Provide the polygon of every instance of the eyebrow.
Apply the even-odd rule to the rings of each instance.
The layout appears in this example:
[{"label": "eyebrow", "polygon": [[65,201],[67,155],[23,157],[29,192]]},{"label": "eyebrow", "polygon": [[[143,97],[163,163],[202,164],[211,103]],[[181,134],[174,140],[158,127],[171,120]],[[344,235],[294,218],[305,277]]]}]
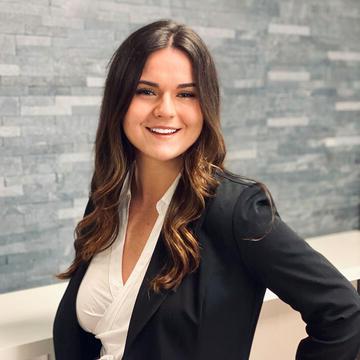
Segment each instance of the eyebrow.
[{"label": "eyebrow", "polygon": [[[143,84],[157,88],[159,88],[160,87],[158,83],[153,82],[145,80],[139,80],[138,84]],[[190,83],[186,83],[180,84],[176,87],[179,88],[196,87],[196,84],[192,82]]]}]

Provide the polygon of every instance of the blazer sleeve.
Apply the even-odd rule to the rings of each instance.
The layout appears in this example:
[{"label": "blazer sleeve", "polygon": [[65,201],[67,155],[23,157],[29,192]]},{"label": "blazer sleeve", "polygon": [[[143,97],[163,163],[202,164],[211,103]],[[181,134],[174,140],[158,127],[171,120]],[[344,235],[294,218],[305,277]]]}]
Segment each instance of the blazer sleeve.
[{"label": "blazer sleeve", "polygon": [[[352,285],[325,257],[315,250],[283,221],[276,210],[275,220],[271,227],[271,213],[270,204],[262,188],[256,184],[246,188],[238,197],[233,212],[233,226],[234,238],[239,248],[242,260],[250,276],[254,281],[259,282],[277,294],[279,298],[301,313],[302,318],[306,324],[306,331],[308,336],[300,341],[296,354],[296,360],[354,360],[359,350],[360,344],[360,297]],[[245,240],[245,238],[257,237],[271,229],[261,240]]]}]

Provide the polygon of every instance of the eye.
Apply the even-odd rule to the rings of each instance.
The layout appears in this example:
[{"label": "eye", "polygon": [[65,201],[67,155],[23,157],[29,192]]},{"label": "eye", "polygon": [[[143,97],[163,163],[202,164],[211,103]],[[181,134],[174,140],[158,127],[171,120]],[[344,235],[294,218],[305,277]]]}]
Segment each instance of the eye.
[{"label": "eye", "polygon": [[191,92],[182,92],[184,93],[180,93],[179,96],[185,98],[192,98],[196,97],[195,93]]},{"label": "eye", "polygon": [[146,88],[138,88],[135,93],[139,95],[155,95],[155,92],[153,90]]},{"label": "eye", "polygon": [[[152,95],[156,95],[156,94],[152,89],[148,88],[138,88],[135,92],[135,94],[139,95],[143,95],[147,96]],[[178,96],[182,98],[195,98],[196,96],[196,94],[192,92],[183,92],[178,94]]]}]

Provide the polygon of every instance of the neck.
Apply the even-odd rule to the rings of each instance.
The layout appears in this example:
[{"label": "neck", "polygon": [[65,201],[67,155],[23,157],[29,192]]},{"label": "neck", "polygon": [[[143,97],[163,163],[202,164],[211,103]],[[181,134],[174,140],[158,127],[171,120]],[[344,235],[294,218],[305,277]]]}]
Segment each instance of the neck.
[{"label": "neck", "polygon": [[136,160],[133,179],[131,186],[132,199],[139,205],[144,207],[153,206],[160,200],[174,180],[182,168],[183,161],[181,158],[168,161],[160,161],[142,156],[138,156]]}]

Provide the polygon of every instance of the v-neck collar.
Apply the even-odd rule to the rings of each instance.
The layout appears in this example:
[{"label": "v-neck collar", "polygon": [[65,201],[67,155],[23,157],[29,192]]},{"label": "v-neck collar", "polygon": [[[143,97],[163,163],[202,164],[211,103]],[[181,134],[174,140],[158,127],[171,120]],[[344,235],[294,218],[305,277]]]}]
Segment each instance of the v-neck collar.
[{"label": "v-neck collar", "polygon": [[126,175],[120,195],[122,198],[122,202],[119,209],[120,230],[117,238],[111,248],[109,268],[109,278],[110,290],[113,297],[118,296],[119,292],[120,291],[128,293],[129,289],[143,272],[144,268],[148,266],[159,236],[155,234],[159,232],[160,221],[162,226],[165,215],[181,176],[181,172],[179,172],[177,176],[162,197],[156,204],[156,208],[159,214],[142,251],[132,271],[125,284],[123,283],[122,274],[122,263],[125,240],[128,221],[130,201],[131,199],[131,182],[135,169],[135,163],[134,161]]}]

